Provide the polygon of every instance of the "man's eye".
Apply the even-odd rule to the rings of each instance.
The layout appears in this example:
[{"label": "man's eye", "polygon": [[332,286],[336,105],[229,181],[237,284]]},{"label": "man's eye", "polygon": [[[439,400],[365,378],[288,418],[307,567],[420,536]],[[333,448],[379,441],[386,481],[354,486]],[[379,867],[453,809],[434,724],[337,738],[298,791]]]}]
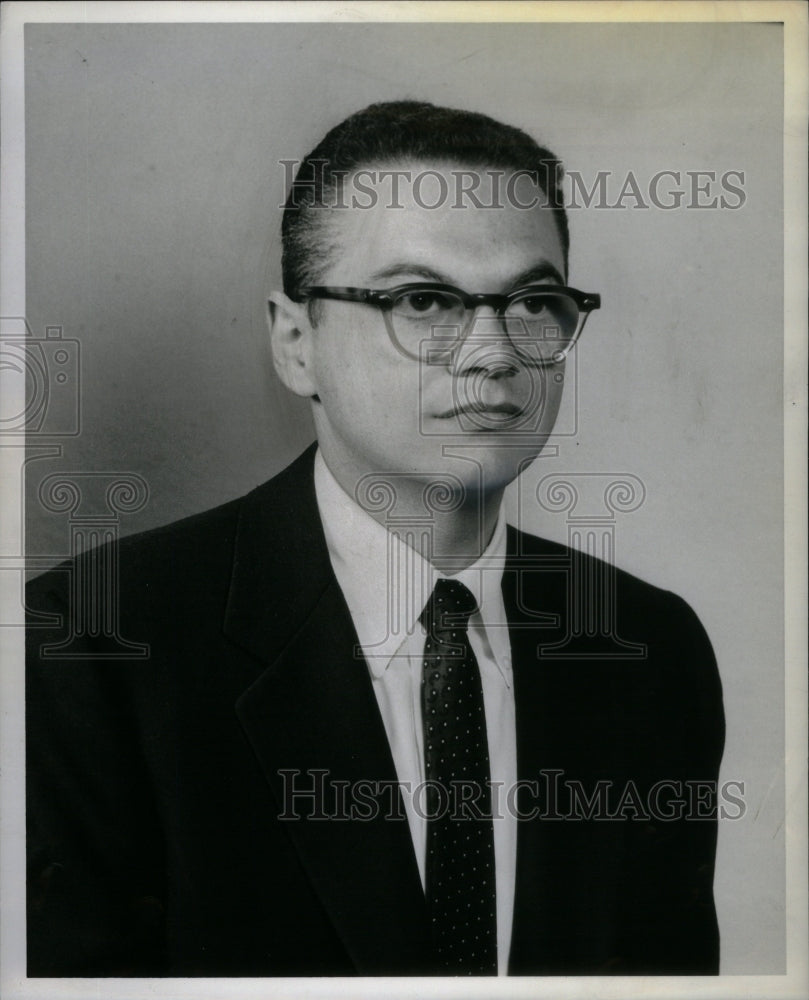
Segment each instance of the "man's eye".
[{"label": "man's eye", "polygon": [[447,296],[437,292],[412,292],[405,295],[396,303],[396,310],[402,313],[412,315],[419,315],[440,312],[451,308],[451,304]]},{"label": "man's eye", "polygon": [[548,310],[549,302],[546,296],[538,295],[524,298],[513,304],[509,309],[510,313],[518,312],[524,315],[537,316]]}]

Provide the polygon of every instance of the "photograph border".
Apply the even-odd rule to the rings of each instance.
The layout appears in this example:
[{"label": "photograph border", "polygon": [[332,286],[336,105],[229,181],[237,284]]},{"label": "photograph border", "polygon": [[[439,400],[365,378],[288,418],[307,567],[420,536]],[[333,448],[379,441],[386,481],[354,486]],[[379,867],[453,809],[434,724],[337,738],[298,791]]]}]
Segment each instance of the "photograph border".
[{"label": "photograph border", "polygon": [[[524,3],[369,3],[351,3],[6,3],[0,13],[0,113],[4,152],[0,182],[0,318],[25,317],[25,170],[23,32],[25,23],[290,22],[502,22],[511,21],[628,23],[633,22],[784,22],[784,250],[785,272],[784,360],[785,704],[786,709],[785,790],[787,972],[783,975],[697,977],[547,977],[488,980],[323,979],[105,979],[101,990],[94,979],[28,979],[25,975],[24,717],[23,618],[17,573],[0,573],[4,628],[0,628],[0,683],[2,774],[0,789],[0,993],[11,1000],[52,997],[86,999],[88,990],[123,1000],[169,996],[173,998],[298,996],[413,997],[639,997],[802,998],[809,992],[809,915],[807,909],[807,704],[806,675],[807,561],[807,432],[807,112],[809,108],[809,70],[807,66],[807,7],[799,0],[721,4],[686,0],[654,3],[643,0],[606,4],[584,0]],[[25,451],[22,441],[0,441],[0,554],[24,552],[22,477]],[[2,370],[0,390],[13,412],[23,412],[25,384],[16,374]]]}]

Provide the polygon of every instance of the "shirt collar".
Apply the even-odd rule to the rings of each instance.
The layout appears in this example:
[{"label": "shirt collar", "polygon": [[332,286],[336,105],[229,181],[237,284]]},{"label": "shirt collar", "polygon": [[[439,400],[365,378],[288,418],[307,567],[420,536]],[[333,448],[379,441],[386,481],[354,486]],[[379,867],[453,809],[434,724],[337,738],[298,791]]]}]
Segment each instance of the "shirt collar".
[{"label": "shirt collar", "polygon": [[[314,473],[317,501],[332,566],[352,617],[362,649],[373,676],[378,677],[384,673],[408,636],[420,627],[419,616],[439,577],[444,576],[407,541],[414,529],[387,529],[359,506],[339,485],[318,449]],[[506,554],[506,521],[501,507],[492,537],[485,551],[476,562],[453,576],[469,588],[479,605],[479,610],[470,620],[470,628],[475,629],[489,648],[506,683],[510,685],[511,663],[507,623],[502,595],[502,577]]]}]

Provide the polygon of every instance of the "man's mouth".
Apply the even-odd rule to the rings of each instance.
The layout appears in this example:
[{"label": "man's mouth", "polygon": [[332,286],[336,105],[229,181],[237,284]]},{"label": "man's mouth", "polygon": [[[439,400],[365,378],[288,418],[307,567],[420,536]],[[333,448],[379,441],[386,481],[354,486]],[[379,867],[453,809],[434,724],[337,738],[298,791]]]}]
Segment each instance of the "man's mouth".
[{"label": "man's mouth", "polygon": [[472,415],[488,417],[501,421],[516,417],[522,414],[522,409],[515,404],[507,402],[495,403],[488,403],[481,401],[477,401],[457,406],[437,415],[437,419],[449,419],[465,415]]}]

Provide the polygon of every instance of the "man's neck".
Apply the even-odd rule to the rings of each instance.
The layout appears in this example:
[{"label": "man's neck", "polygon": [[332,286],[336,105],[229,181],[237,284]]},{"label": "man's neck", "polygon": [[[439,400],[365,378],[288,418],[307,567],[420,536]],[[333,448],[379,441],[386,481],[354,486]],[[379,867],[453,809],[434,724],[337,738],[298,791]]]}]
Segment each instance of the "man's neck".
[{"label": "man's neck", "polygon": [[[455,510],[448,512],[422,511],[422,517],[429,517],[429,530],[416,535],[417,543],[414,547],[441,572],[452,576],[476,562],[488,547],[496,527],[502,496],[502,490],[496,497],[490,494],[477,497],[475,502],[466,501]],[[397,530],[395,525],[387,524],[388,530]]]},{"label": "man's neck", "polygon": [[453,493],[447,481],[440,478],[433,482],[405,477],[380,475],[358,477],[345,468],[332,468],[329,464],[330,471],[342,489],[368,514],[389,531],[398,535],[441,572],[449,575],[457,573],[476,562],[487,548],[496,527],[505,487],[489,490],[467,490],[460,494]]}]

